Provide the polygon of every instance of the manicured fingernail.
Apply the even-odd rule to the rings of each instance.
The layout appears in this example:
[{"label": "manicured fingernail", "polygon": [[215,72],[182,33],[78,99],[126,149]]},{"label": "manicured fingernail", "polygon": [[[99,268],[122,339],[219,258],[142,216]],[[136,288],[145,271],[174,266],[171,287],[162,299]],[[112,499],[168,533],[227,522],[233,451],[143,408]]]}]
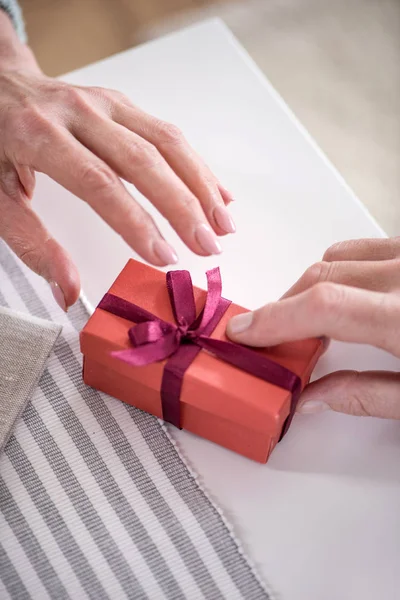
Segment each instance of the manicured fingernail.
[{"label": "manicured fingernail", "polygon": [[228,330],[230,334],[239,334],[247,330],[250,326],[253,320],[253,312],[248,312],[236,316],[231,319],[228,325]]},{"label": "manicured fingernail", "polygon": [[172,264],[176,264],[178,262],[178,258],[175,252],[169,245],[165,240],[159,239],[154,244],[154,251],[162,263],[166,265]]},{"label": "manicured fingernail", "polygon": [[217,224],[222,230],[228,233],[235,233],[236,227],[234,222],[231,216],[227,210],[224,206],[218,205],[214,210],[214,217]]},{"label": "manicured fingernail", "polygon": [[50,282],[51,291],[52,291],[54,298],[55,299],[57,303],[64,312],[67,312],[67,307],[64,294],[58,283],[54,282]]},{"label": "manicured fingernail", "polygon": [[321,401],[314,401],[310,400],[310,401],[303,404],[298,408],[298,412],[302,414],[313,414],[323,412],[329,410],[330,410],[330,406],[326,403]]},{"label": "manicured fingernail", "polygon": [[208,225],[202,224],[197,227],[196,233],[196,237],[198,242],[203,249],[207,254],[219,254],[222,252],[222,248],[216,236]]}]

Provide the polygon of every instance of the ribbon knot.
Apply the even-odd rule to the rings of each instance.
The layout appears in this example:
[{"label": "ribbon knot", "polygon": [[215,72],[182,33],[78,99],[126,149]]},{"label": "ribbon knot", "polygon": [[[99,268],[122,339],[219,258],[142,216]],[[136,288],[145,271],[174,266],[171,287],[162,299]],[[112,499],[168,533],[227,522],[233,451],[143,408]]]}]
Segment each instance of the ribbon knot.
[{"label": "ribbon knot", "polygon": [[283,427],[281,439],[289,427],[301,392],[301,379],[294,373],[257,352],[246,347],[223,340],[209,338],[232,302],[221,297],[222,285],[219,267],[207,272],[207,291],[205,305],[197,316],[191,278],[188,271],[173,271],[167,273],[166,282],[175,323],[166,322],[138,306],[114,295],[107,293],[97,307],[134,322],[128,333],[132,347],[126,350],[113,352],[112,355],[134,367],[146,366],[155,362],[166,361],[164,368],[161,386],[161,401],[164,420],[180,428],[180,400],[184,374],[201,350],[206,350],[222,360],[257,377],[290,391],[292,395],[290,412]]},{"label": "ribbon knot", "polygon": [[189,327],[178,326],[177,331],[177,335],[179,343],[193,343],[196,339],[197,335],[195,331],[190,330]]}]

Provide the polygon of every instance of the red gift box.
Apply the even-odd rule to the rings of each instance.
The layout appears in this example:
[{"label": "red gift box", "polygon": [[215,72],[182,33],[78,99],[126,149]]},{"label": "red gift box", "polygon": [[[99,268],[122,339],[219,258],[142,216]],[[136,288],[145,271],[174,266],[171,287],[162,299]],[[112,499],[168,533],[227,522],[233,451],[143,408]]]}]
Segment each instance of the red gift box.
[{"label": "red gift box", "polygon": [[[273,348],[253,350],[228,343],[225,333],[227,323],[232,316],[247,311],[241,307],[215,296],[218,283],[211,283],[212,289],[209,293],[194,287],[193,292],[197,316],[206,304],[205,314],[215,309],[213,329],[205,335],[199,318],[192,324],[177,325],[176,320],[183,319],[174,313],[173,289],[183,272],[172,272],[168,290],[165,273],[130,259],[80,334],[81,350],[84,356],[83,380],[89,385],[156,416],[170,420],[185,429],[259,462],[266,462],[295,409],[294,402],[309,380],[312,371],[324,348],[320,339],[314,339],[282,344]],[[193,357],[182,373],[173,369],[168,373],[169,365],[179,362],[179,356],[192,353]],[[172,352],[162,360],[146,363],[146,356],[165,352]],[[187,312],[187,299],[182,303],[177,292],[175,311]],[[230,363],[239,361],[241,368]],[[188,279],[184,277],[183,283],[188,286]],[[258,371],[258,376],[247,371]],[[195,350],[196,344],[204,344]],[[219,351],[222,359],[214,353]]]}]

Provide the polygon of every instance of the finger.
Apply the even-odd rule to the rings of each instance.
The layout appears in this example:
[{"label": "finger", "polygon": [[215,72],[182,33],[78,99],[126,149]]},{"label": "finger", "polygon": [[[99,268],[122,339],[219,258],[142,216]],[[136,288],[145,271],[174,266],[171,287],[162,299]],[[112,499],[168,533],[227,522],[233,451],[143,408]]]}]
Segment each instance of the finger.
[{"label": "finger", "polygon": [[400,257],[400,237],[394,237],[396,238],[360,239],[339,242],[331,246],[324,254],[323,260],[328,262],[337,261],[371,261],[388,260]]},{"label": "finger", "polygon": [[361,416],[370,416],[395,419],[400,419],[400,373],[388,372],[366,372],[340,371],[326,376],[306,387],[301,397],[297,411],[306,414],[321,412],[329,409],[347,414]]},{"label": "finger", "polygon": [[53,152],[40,152],[35,156],[34,165],[36,170],[44,172],[74,194],[86,202],[139,254],[150,263],[160,266],[177,262],[176,254],[163,238],[154,222],[145,210],[137,203],[127,191],[117,175],[110,167],[81,144],[70,134],[65,130],[51,130],[48,134],[47,141]]},{"label": "finger", "polygon": [[315,264],[308,268],[303,275],[285,294],[282,298],[287,298],[300,293],[318,283],[325,282],[332,282],[373,291],[387,292],[396,289],[400,286],[400,262],[391,260],[393,261],[378,261],[374,262],[370,261],[337,261],[331,262],[323,261]]},{"label": "finger", "polygon": [[285,342],[323,336],[343,341],[370,344],[388,351],[400,357],[400,346],[398,336],[398,328],[400,324],[400,300],[398,296],[362,290],[332,283],[320,283],[297,295],[265,306],[257,311],[236,316],[229,322],[227,332],[234,341],[252,346],[271,346]]},{"label": "finger", "polygon": [[235,198],[232,193],[226,188],[219,183],[218,182],[218,186],[220,193],[225,205],[228,206],[230,203],[235,201]]},{"label": "finger", "polygon": [[79,274],[69,255],[50,234],[28,203],[21,202],[1,196],[0,201],[2,216],[0,228],[0,235],[8,245],[15,253],[29,268],[49,282],[55,299],[64,311],[74,304],[78,298],[80,290]]},{"label": "finger", "polygon": [[192,193],[183,182],[174,172],[154,146],[134,133],[105,117],[94,113],[89,116],[85,125],[80,125],[79,130],[75,132],[81,142],[106,163],[116,172],[125,179],[133,184],[160,212],[170,223],[185,243],[195,252],[202,255],[217,254],[221,253],[221,247],[215,234],[208,224],[200,204]]},{"label": "finger", "polygon": [[216,178],[208,167],[189,145],[182,133],[176,126],[159,120],[148,114],[137,107],[117,102],[113,111],[113,120],[151,143],[161,154],[176,174],[186,185],[200,203],[209,223],[217,234],[222,235],[235,232],[235,226],[232,218],[227,210]]},{"label": "finger", "polygon": [[30,200],[32,199],[35,186],[36,179],[35,177],[35,173],[33,169],[27,166],[23,165],[16,165],[16,169],[18,174],[19,180],[24,190],[26,197]]}]

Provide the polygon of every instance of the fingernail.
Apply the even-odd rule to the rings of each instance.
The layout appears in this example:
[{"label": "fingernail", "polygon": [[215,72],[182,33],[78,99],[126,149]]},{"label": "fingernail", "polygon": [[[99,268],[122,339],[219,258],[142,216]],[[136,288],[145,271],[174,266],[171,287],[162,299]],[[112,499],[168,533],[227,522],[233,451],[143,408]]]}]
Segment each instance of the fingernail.
[{"label": "fingernail", "polygon": [[196,233],[196,237],[198,242],[207,254],[219,254],[223,251],[221,245],[214,234],[209,226],[205,224],[202,224],[197,227]]},{"label": "fingernail", "polygon": [[64,294],[58,283],[54,282],[50,282],[50,285],[53,296],[57,303],[64,312],[67,312],[67,307]]},{"label": "fingernail", "polygon": [[217,224],[221,229],[228,233],[235,233],[236,227],[234,222],[231,216],[227,210],[224,206],[218,205],[214,210],[214,217]]},{"label": "fingernail", "polygon": [[298,412],[302,414],[313,414],[323,412],[329,410],[330,410],[330,406],[326,403],[321,401],[310,401],[303,404],[298,408]]},{"label": "fingernail", "polygon": [[176,264],[178,261],[178,257],[173,249],[169,245],[165,240],[159,239],[154,244],[154,251],[162,263],[166,265],[171,264]]},{"label": "fingernail", "polygon": [[228,326],[229,332],[231,334],[239,334],[247,330],[250,326],[253,320],[253,312],[248,312],[236,316],[231,319]]}]

